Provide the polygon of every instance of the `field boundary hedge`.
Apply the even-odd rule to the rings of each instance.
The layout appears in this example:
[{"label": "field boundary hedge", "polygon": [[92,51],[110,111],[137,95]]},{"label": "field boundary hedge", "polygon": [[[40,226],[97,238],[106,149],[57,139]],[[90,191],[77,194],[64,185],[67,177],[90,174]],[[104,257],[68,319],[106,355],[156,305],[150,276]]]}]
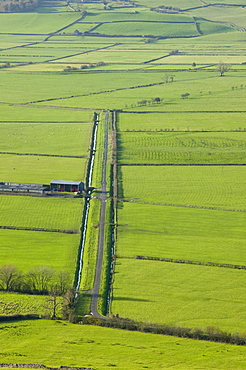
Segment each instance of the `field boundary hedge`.
[{"label": "field boundary hedge", "polygon": [[[176,113],[180,114],[195,113],[195,114],[199,113],[203,114],[204,113],[242,113],[246,113],[246,110],[227,110],[219,111],[213,110],[215,111],[208,110],[210,111],[206,110],[202,111],[203,110],[196,110],[188,111],[190,110],[184,111],[157,111],[153,110],[147,111],[137,111],[119,110],[120,113],[135,114],[154,114],[158,113],[163,114],[171,114],[169,113],[178,114]],[[163,83],[164,85],[164,82]]]},{"label": "field boundary hedge", "polygon": [[0,367],[2,368],[6,367],[13,368],[23,368],[38,369],[57,370],[95,370],[91,368],[79,367],[64,366],[56,367],[51,367],[41,364],[32,364],[18,363],[14,364],[6,363],[0,363]]},{"label": "field boundary hedge", "polygon": [[246,130],[180,130],[170,129],[166,128],[166,129],[145,130],[132,130],[126,129],[128,130],[119,130],[118,133],[168,133],[172,132],[185,133],[226,133],[231,133],[246,132]]},{"label": "field boundary hedge", "polygon": [[231,264],[223,263],[210,262],[200,261],[187,260],[181,259],[158,257],[147,256],[137,255],[133,257],[128,257],[116,255],[117,258],[128,259],[136,259],[145,260],[158,261],[175,263],[186,264],[199,265],[208,266],[219,267],[237,269],[241,269],[246,270],[246,266],[244,265]]},{"label": "field boundary hedge", "polygon": [[246,163],[210,163],[212,164],[208,163],[160,163],[156,164],[150,163],[118,163],[117,166],[246,166]]},{"label": "field boundary hedge", "polygon": [[49,157],[53,157],[70,158],[88,158],[85,156],[80,156],[64,155],[46,154],[30,153],[26,153],[10,152],[6,152],[2,151],[0,154],[14,155],[23,156],[32,156]]},{"label": "field boundary hedge", "polygon": [[176,337],[199,340],[231,344],[235,345],[246,346],[246,339],[237,333],[233,334],[223,331],[218,328],[210,326],[205,331],[199,328],[186,328],[177,326],[173,326],[165,324],[154,324],[142,322],[138,322],[130,319],[122,318],[118,316],[114,316],[113,318],[103,319],[98,319],[91,316],[81,318],[78,324],[92,325],[112,328],[138,332],[172,336]]},{"label": "field boundary hedge", "polygon": [[0,225],[0,229],[16,230],[29,231],[33,231],[50,232],[64,233],[69,234],[77,234],[80,232],[77,230],[70,230],[56,229],[42,228],[28,227],[24,227],[18,226],[20,227],[14,226],[8,226]]},{"label": "field boundary hedge", "polygon": [[[0,322],[10,321],[27,320],[33,320],[40,319],[40,316],[37,314],[14,314],[12,315],[0,315]],[[0,367],[4,367],[4,364],[0,364]]]}]

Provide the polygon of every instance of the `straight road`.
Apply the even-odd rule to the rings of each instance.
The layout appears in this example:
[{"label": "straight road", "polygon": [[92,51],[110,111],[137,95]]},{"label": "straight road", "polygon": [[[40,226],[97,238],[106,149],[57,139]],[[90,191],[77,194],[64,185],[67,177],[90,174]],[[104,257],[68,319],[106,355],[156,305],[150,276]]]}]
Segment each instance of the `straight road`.
[{"label": "straight road", "polygon": [[91,314],[95,317],[102,317],[98,312],[98,301],[100,290],[101,276],[102,272],[103,260],[104,245],[105,235],[105,224],[106,212],[107,190],[107,183],[106,179],[107,173],[107,168],[108,146],[108,130],[109,112],[106,112],[105,116],[104,127],[104,151],[102,165],[102,190],[99,199],[101,199],[101,205],[100,220],[99,233],[98,252],[95,278],[94,285],[92,292],[91,310]]}]

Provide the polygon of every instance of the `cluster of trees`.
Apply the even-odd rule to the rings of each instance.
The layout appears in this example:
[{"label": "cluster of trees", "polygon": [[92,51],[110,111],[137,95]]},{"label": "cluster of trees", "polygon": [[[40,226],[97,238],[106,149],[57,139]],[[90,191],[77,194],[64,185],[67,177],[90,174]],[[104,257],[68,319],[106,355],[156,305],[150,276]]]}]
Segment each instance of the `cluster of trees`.
[{"label": "cluster of trees", "polygon": [[179,12],[180,10],[181,9],[177,7],[167,6],[162,5],[164,6],[153,7],[155,8],[150,8],[151,11],[162,12],[168,13]]},{"label": "cluster of trees", "polygon": [[10,63],[8,62],[4,63],[0,65],[1,70],[2,68],[6,68],[10,67]]},{"label": "cluster of trees", "polygon": [[0,289],[9,292],[11,291],[16,292],[22,292],[36,294],[49,294],[54,293],[59,296],[64,295],[71,286],[71,277],[67,271],[61,271],[57,273],[52,269],[46,266],[39,266],[32,268],[24,275],[16,266],[12,265],[4,265],[0,267]]},{"label": "cluster of trees", "polygon": [[161,98],[157,97],[155,98],[150,99],[152,100],[148,100],[144,99],[138,102],[138,105],[141,106],[147,106],[145,105],[153,103],[155,104],[159,104],[164,100]]},{"label": "cluster of trees", "polygon": [[21,12],[33,10],[34,8],[38,6],[38,0],[0,0],[0,12]]},{"label": "cluster of trees", "polygon": [[65,72],[79,71],[79,70],[91,68],[96,67],[103,66],[106,64],[103,62],[96,62],[98,63],[93,63],[85,64],[81,65],[78,69],[77,67],[66,66],[63,70]]}]

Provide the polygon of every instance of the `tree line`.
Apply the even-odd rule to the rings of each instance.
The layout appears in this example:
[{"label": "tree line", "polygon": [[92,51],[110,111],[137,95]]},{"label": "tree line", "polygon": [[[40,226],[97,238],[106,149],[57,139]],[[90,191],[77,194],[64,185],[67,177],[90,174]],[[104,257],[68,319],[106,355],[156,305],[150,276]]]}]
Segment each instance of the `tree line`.
[{"label": "tree line", "polygon": [[66,271],[60,271],[57,273],[52,269],[46,266],[39,266],[31,268],[26,274],[22,273],[16,266],[12,265],[4,265],[0,267],[0,290],[8,292],[16,292],[36,294],[42,294],[44,295],[54,293],[59,296],[61,296],[65,294],[67,290],[71,288],[71,279],[70,274]]},{"label": "tree line", "polygon": [[38,0],[0,0],[0,12],[23,12],[33,10],[34,8],[38,6]]}]

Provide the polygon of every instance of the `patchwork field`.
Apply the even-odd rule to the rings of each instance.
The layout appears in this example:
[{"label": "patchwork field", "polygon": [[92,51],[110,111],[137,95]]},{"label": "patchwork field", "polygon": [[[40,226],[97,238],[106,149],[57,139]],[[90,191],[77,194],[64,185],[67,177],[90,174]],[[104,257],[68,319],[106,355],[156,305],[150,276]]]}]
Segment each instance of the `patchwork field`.
[{"label": "patchwork field", "polygon": [[[79,314],[89,314],[91,295],[94,283],[100,223],[102,177],[105,149],[106,112],[117,110],[115,122],[108,121],[109,137],[106,171],[106,221],[101,220],[105,231],[105,249],[100,293],[111,294],[108,314],[141,321],[201,329],[207,331],[220,330],[245,336],[245,242],[246,204],[245,197],[246,111],[245,107],[246,85],[245,9],[239,0],[203,3],[197,0],[139,0],[134,3],[115,1],[105,4],[99,1],[88,3],[43,2],[32,12],[0,13],[0,163],[1,181],[47,184],[53,179],[86,181],[90,155],[96,154],[91,184],[94,188],[88,218],[88,227],[83,256]],[[85,326],[72,326],[64,321],[39,321],[2,323],[0,363],[43,363],[48,366],[85,366],[100,370],[116,367],[122,370],[148,368],[207,369],[245,369],[245,349],[237,346]],[[13,196],[1,194],[0,199],[0,265],[11,264],[26,273],[30,268],[42,265],[59,271],[66,270],[73,280],[78,271],[78,255],[81,239],[81,226],[85,201],[79,198]],[[0,313],[37,312],[43,315],[45,297],[25,296],[9,293],[0,293]],[[95,152],[91,147],[94,111],[99,114],[98,137]],[[113,228],[115,232],[115,250],[111,248]],[[114,255],[115,263],[111,263],[110,252]]]}]

